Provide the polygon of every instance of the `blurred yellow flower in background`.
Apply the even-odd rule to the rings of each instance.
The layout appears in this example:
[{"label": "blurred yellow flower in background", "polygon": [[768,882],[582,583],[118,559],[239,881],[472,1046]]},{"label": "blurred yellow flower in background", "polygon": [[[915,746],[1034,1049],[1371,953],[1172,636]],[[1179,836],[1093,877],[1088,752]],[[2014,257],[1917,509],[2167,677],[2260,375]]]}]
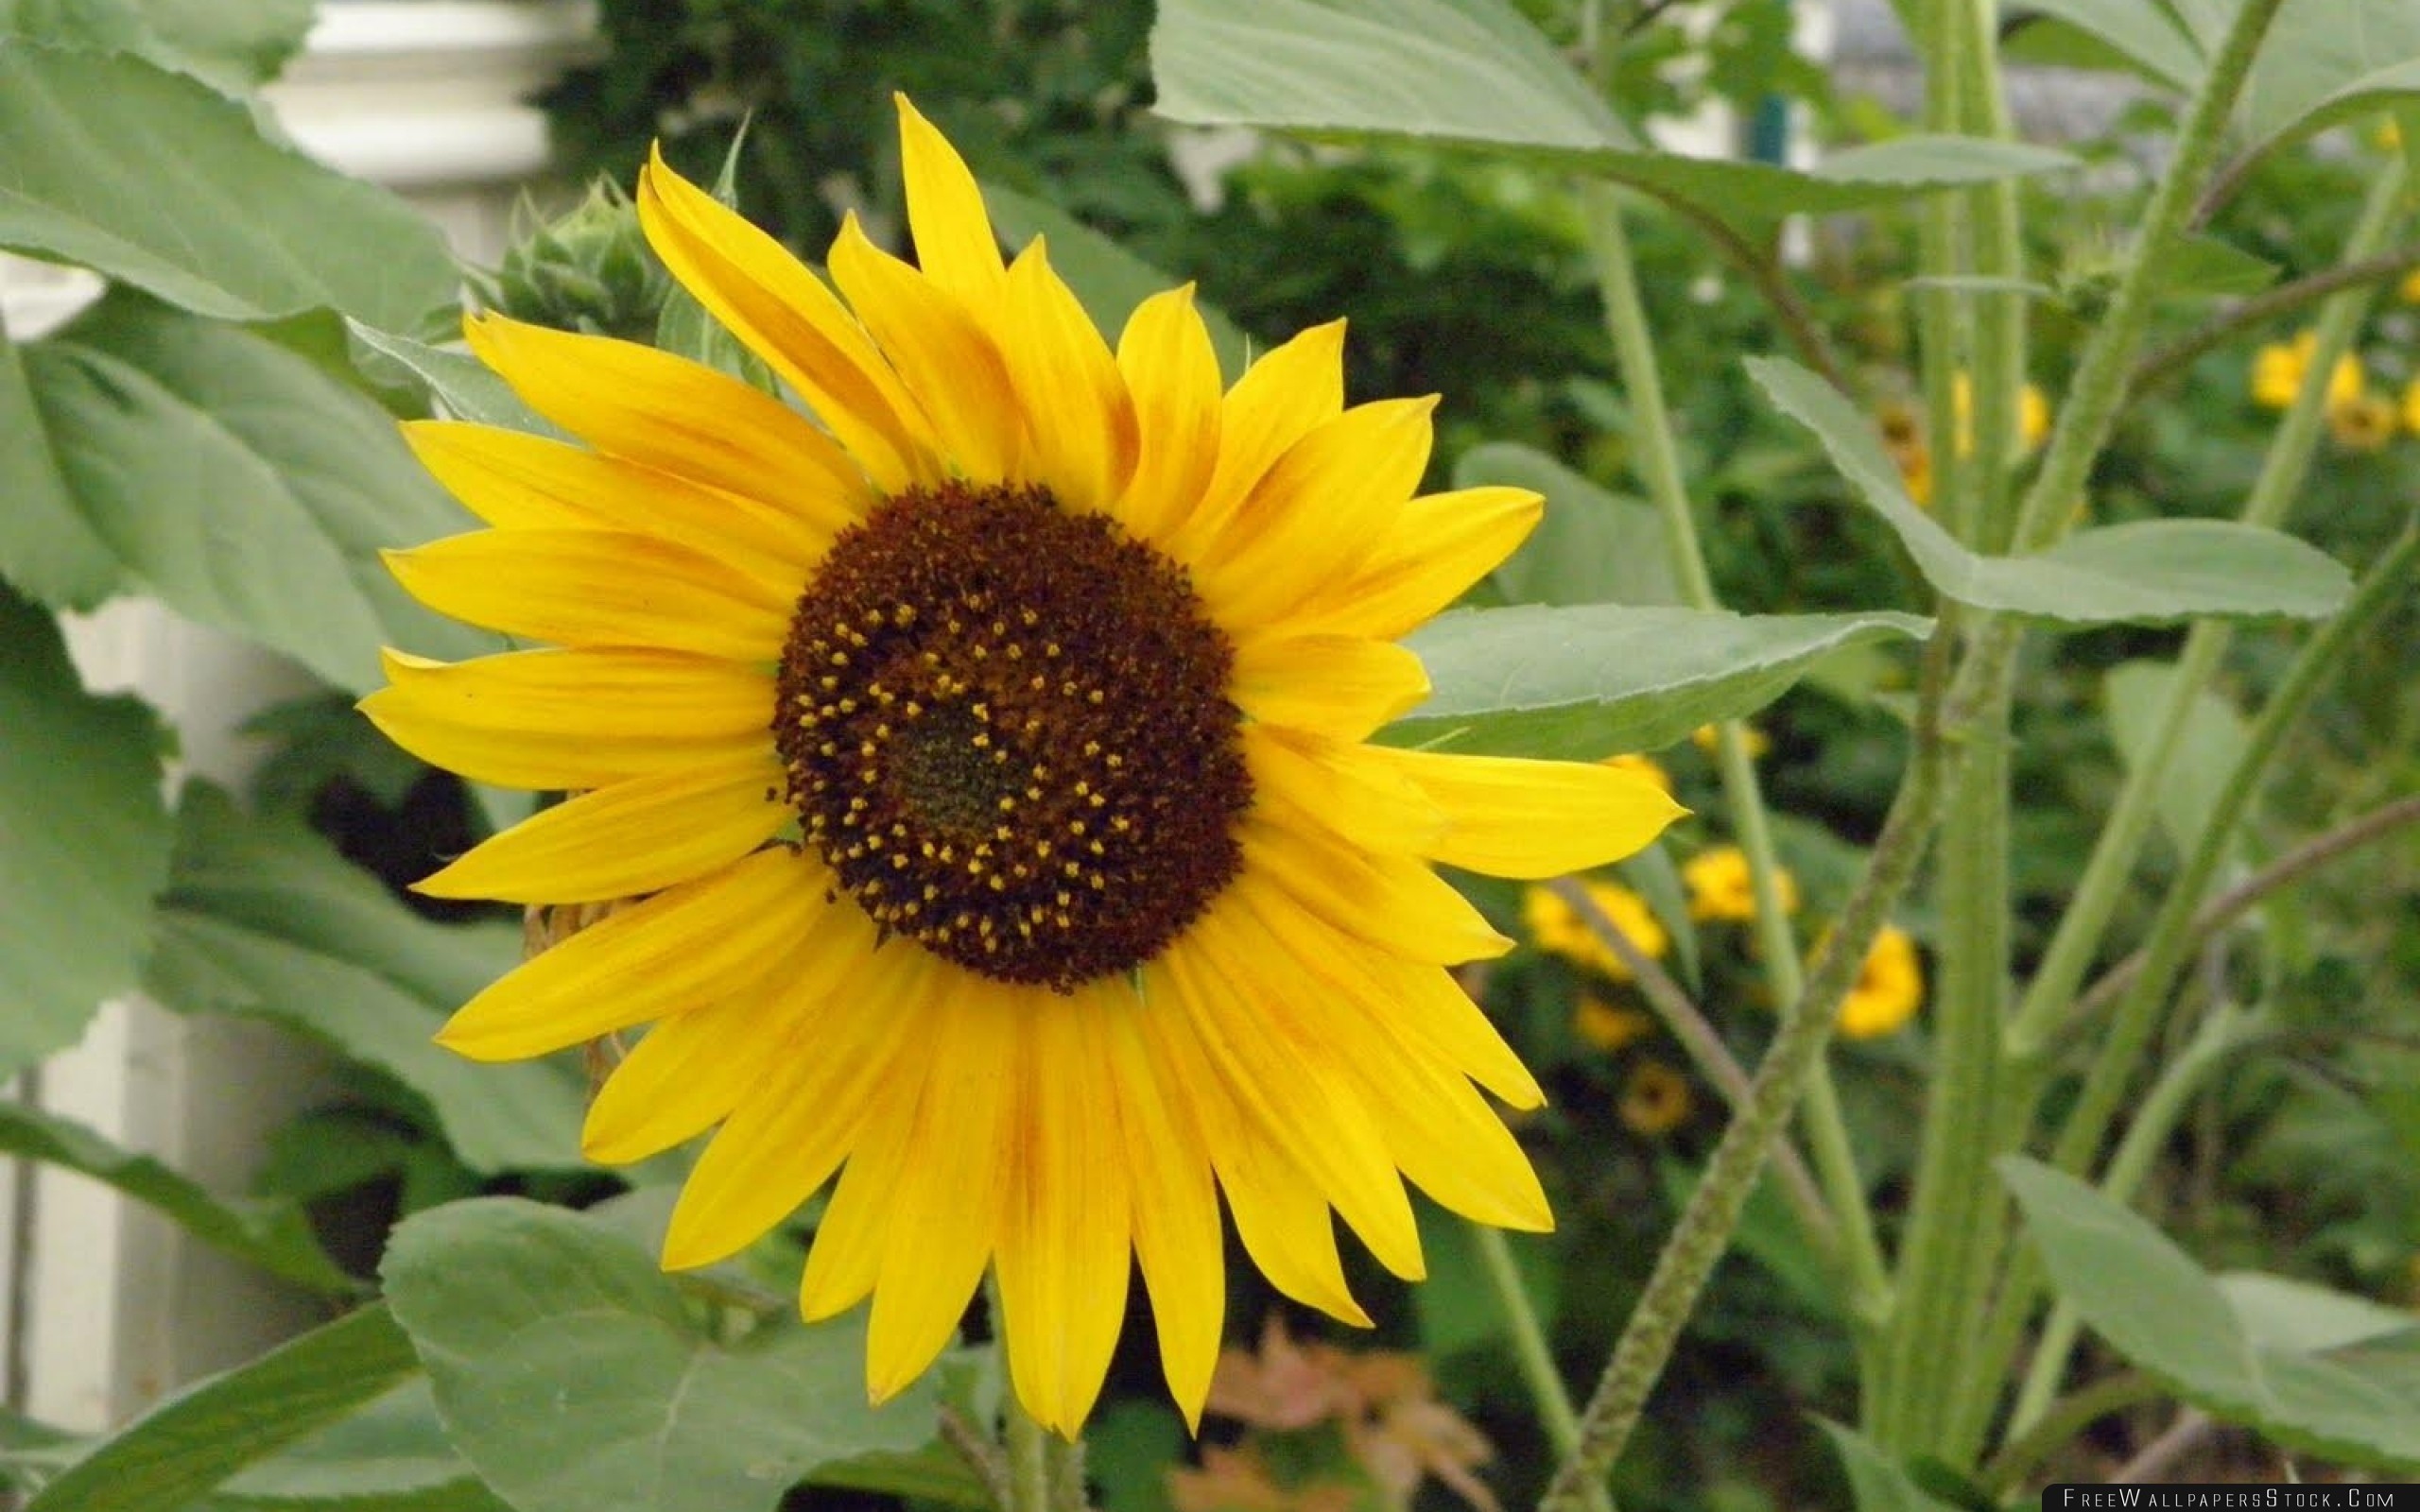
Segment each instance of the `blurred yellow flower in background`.
[{"label": "blurred yellow flower in background", "polygon": [[1637,754],[1617,754],[1604,759],[1599,765],[1644,778],[1668,793],[1672,790],[1672,782],[1669,775],[1663,766],[1651,757]]},{"label": "blurred yellow flower in background", "polygon": [[[1523,917],[1533,942],[1543,950],[1617,981],[1630,980],[1632,972],[1581,916],[1580,911],[1548,885],[1533,885],[1525,890]],[[1668,936],[1639,895],[1615,883],[1589,881],[1582,884],[1589,900],[1650,958],[1661,958],[1669,947]]]},{"label": "blurred yellow flower in background", "polygon": [[[1693,744],[1709,755],[1717,754],[1720,745],[1720,726],[1710,724],[1701,726],[1693,730],[1690,738]],[[1763,757],[1771,750],[1771,740],[1763,731],[1752,726],[1744,726],[1743,732],[1747,752],[1752,760]]]},{"label": "blurred yellow flower in background", "polygon": [[1685,1076],[1672,1066],[1656,1059],[1642,1059],[1627,1074],[1616,1107],[1617,1115],[1624,1125],[1641,1136],[1653,1137],[1667,1133],[1685,1121],[1693,1109],[1693,1095]]},{"label": "blurred yellow flower in background", "polygon": [[1860,970],[1859,976],[1842,1003],[1838,1019],[1839,1033],[1849,1039],[1873,1039],[1897,1031],[1912,1019],[1923,999],[1924,982],[1916,949],[1910,936],[1895,926],[1885,925],[1878,933]]},{"label": "blurred yellow flower in background", "polygon": [[[2282,410],[2291,405],[2315,352],[2316,334],[2307,330],[2297,335],[2290,343],[2272,343],[2257,349],[2252,368],[2250,384],[2252,399],[2261,407]],[[2331,373],[2326,398],[2331,407],[2360,397],[2366,387],[2360,361],[2349,353],[2340,357]]]},{"label": "blurred yellow flower in background", "polygon": [[1572,1026],[1577,1037],[1593,1048],[1609,1053],[1617,1052],[1653,1033],[1656,1022],[1639,1009],[1618,1006],[1592,995],[1582,995],[1574,1011]]},{"label": "blurred yellow flower in background", "polygon": [[2396,434],[2401,418],[2396,402],[2383,395],[2361,393],[2341,402],[2331,401],[2325,415],[2330,434],[2338,444],[2351,450],[2374,452],[2383,448]]},{"label": "blurred yellow flower in background", "polygon": [[2402,419],[2404,426],[2416,434],[2420,434],[2420,378],[2415,378],[2406,387],[2402,401]]},{"label": "blurred yellow flower in background", "polygon": [[2399,298],[2406,302],[2420,303],[2420,266],[2415,266],[2404,275],[2397,288]]},{"label": "blurred yellow flower in background", "polygon": [[[1737,846],[1720,846],[1702,852],[1684,865],[1682,874],[1689,894],[1690,918],[1701,920],[1750,921],[1757,912],[1751,867],[1743,851]],[[1795,913],[1800,903],[1795,881],[1788,869],[1777,869],[1775,879],[1785,913]]]}]

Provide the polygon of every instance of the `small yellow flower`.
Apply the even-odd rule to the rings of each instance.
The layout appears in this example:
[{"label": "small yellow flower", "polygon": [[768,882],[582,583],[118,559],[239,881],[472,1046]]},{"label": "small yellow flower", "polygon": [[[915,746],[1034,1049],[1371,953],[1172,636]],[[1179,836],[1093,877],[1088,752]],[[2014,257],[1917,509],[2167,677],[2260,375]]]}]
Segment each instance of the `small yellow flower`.
[{"label": "small yellow flower", "polygon": [[2398,296],[2404,302],[2420,303],[2420,266],[2416,266],[2405,274],[2397,287]]},{"label": "small yellow flower", "polygon": [[1842,1003],[1838,1019],[1839,1033],[1849,1039],[1873,1039],[1892,1033],[1904,1026],[1916,1013],[1925,988],[1920,963],[1912,939],[1896,926],[1885,925],[1878,933],[1860,970],[1858,979]]},{"label": "small yellow flower", "polygon": [[1648,756],[1635,754],[1617,754],[1604,759],[1599,765],[1644,778],[1668,793],[1672,791],[1672,782],[1668,774],[1662,765]]},{"label": "small yellow flower", "polygon": [[2326,411],[2326,423],[2335,441],[2346,449],[2363,452],[2378,452],[2395,435],[2400,418],[2396,402],[2382,395],[2363,393],[2340,403],[2331,401]]},{"label": "small yellow flower", "polygon": [[[2315,353],[2316,335],[2305,330],[2290,343],[2265,345],[2256,351],[2251,375],[2251,394],[2256,404],[2273,410],[2290,407]],[[2359,359],[2348,353],[2340,357],[2330,375],[2326,400],[2331,406],[2357,400],[2365,388],[2365,378]]]},{"label": "small yellow flower", "polygon": [[[1617,981],[1630,980],[1631,971],[1582,918],[1578,910],[1550,887],[1533,885],[1524,895],[1524,919],[1533,942],[1541,949]],[[1584,884],[1588,897],[1649,958],[1661,958],[1668,949],[1668,936],[1639,895],[1616,884],[1591,881]]]},{"label": "small yellow flower", "polygon": [[2416,434],[2420,434],[2420,378],[2414,378],[2405,390],[2402,402],[2402,416],[2404,426]]},{"label": "small yellow flower", "polygon": [[[1683,877],[1689,892],[1690,918],[1700,920],[1751,921],[1756,915],[1755,899],[1751,868],[1743,851],[1736,846],[1721,846],[1701,852],[1682,868]],[[1796,913],[1799,903],[1796,883],[1789,870],[1776,868],[1775,880],[1785,913]]]},{"label": "small yellow flower", "polygon": [[1582,997],[1573,1014],[1572,1030],[1583,1042],[1607,1053],[1617,1052],[1653,1033],[1655,1022],[1650,1016],[1634,1008],[1619,1007],[1592,995]]},{"label": "small yellow flower", "polygon": [[[1697,727],[1691,733],[1690,739],[1700,749],[1710,755],[1717,753],[1720,747],[1720,726],[1709,724]],[[1761,730],[1752,726],[1743,727],[1746,748],[1751,759],[1759,759],[1771,750],[1771,740]]]},{"label": "small yellow flower", "polygon": [[1640,1136],[1654,1137],[1668,1133],[1689,1118],[1694,1099],[1687,1079],[1675,1068],[1659,1060],[1642,1059],[1627,1075],[1616,1107],[1617,1115],[1625,1126]]},{"label": "small yellow flower", "polygon": [[2048,438],[2051,426],[2051,410],[2047,397],[2037,386],[2028,383],[2020,389],[2018,432],[2021,447],[2028,453],[2037,450]]}]

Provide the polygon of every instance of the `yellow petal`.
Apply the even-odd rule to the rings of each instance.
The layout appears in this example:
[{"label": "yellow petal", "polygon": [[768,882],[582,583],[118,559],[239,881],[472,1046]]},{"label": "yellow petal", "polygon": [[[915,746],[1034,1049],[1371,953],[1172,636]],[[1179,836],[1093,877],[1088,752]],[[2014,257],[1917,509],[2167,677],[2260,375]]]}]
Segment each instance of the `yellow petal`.
[{"label": "yellow petal", "polygon": [[956,1334],[958,1324],[993,1253],[1004,1216],[1012,1149],[1031,1133],[1012,1126],[1011,1065],[1027,1049],[1024,1006],[994,983],[945,967],[937,1010],[928,1013],[930,1058],[924,1071],[925,1089],[908,1137],[868,1331],[867,1381],[872,1400],[886,1401],[917,1379]]},{"label": "yellow petal", "polygon": [[1035,994],[1017,1005],[1026,1017],[1015,1162],[995,1261],[1011,1377],[1018,1397],[1043,1425],[1073,1438],[1097,1397],[1123,1320],[1131,1263],[1131,1216],[1120,1109],[1104,1061],[1109,1017],[1135,1011],[1131,986],[1116,980],[1069,995]]},{"label": "yellow petal", "polygon": [[792,604],[773,586],[683,545],[622,530],[550,528],[477,531],[384,555],[389,567],[409,593],[439,612],[491,629],[563,645],[658,647],[752,662],[774,662],[786,635]]},{"label": "yellow petal", "polygon": [[1387,535],[1426,469],[1431,443],[1433,399],[1392,400],[1356,406],[1305,436],[1277,459],[1221,527],[1220,534],[1193,567],[1196,584],[1222,624],[1258,625],[1285,617],[1314,592],[1354,576]]},{"label": "yellow petal", "polygon": [[780,493],[745,496],[694,482],[631,461],[539,437],[481,425],[434,421],[406,423],[404,434],[421,461],[446,488],[489,524],[499,527],[600,526],[635,531],[680,542],[795,590],[814,570],[836,534],[862,517],[872,501],[854,468],[844,477],[780,479]]},{"label": "yellow petal", "polygon": [[1260,884],[1249,875],[1227,891],[1164,958],[1205,1049],[1251,1122],[1306,1171],[1383,1265],[1410,1280],[1426,1275],[1409,1200],[1366,1107],[1330,1062],[1339,1050],[1314,1030],[1301,1008],[1303,987],[1279,968],[1276,945],[1242,900]]},{"label": "yellow petal", "polygon": [[[873,931],[855,906],[822,902],[829,880],[819,866],[796,857],[788,865],[815,906],[801,911],[794,899],[780,899],[769,925],[748,917],[735,932],[778,936],[766,954],[773,969],[753,981],[742,981],[719,1000],[660,1022],[623,1060],[593,1102],[583,1130],[582,1152],[609,1164],[644,1159],[694,1136],[745,1104],[764,1104],[772,1086],[796,1093],[799,1075],[866,1068],[888,1043],[879,1023],[850,1012],[853,1000],[836,991],[834,986],[870,963],[862,955],[873,949]],[[835,1125],[844,1121],[828,1086],[803,1102]],[[844,1057],[837,1052],[852,1033],[877,1047]],[[775,1136],[768,1143],[788,1160],[806,1142]],[[674,970],[690,973],[697,969],[683,960]],[[777,849],[758,855],[779,857],[793,854]]]},{"label": "yellow petal", "polygon": [[830,908],[822,899],[830,879],[821,865],[786,849],[748,856],[714,874],[683,884],[580,931],[507,973],[455,1013],[438,1036],[439,1042],[473,1059],[521,1059],[566,1048],[638,1023],[696,1008],[756,985],[792,951],[795,939]]},{"label": "yellow petal", "polygon": [[1225,1287],[1220,1221],[1210,1164],[1211,1143],[1194,1108],[1196,1084],[1185,1079],[1184,1068],[1155,1058],[1137,1019],[1166,1011],[1147,1000],[1107,1016],[1103,1027],[1109,1068],[1119,1098],[1123,1163],[1131,1188],[1134,1249],[1149,1289],[1165,1375],[1176,1404],[1196,1433],[1222,1341]]},{"label": "yellow petal", "polygon": [[1670,822],[1687,812],[1651,780],[1632,771],[1599,765],[1384,750],[1381,755],[1422,787],[1450,816],[1446,831],[1426,852],[1437,860],[1491,875],[1532,880],[1556,876],[1629,856],[1654,839]]},{"label": "yellow petal", "polygon": [[1118,344],[1116,361],[1131,392],[1138,420],[1140,453],[1136,471],[1117,513],[1130,531],[1152,542],[1168,539],[1178,524],[1198,507],[1218,461],[1221,404],[1221,380],[1217,355],[1194,302],[1191,284],[1147,298],[1131,315]]},{"label": "yellow petal", "polygon": [[741,761],[649,775],[587,793],[542,812],[485,842],[414,887],[433,897],[493,899],[522,903],[601,902],[639,896],[704,876],[747,855],[796,816],[780,796],[784,778],[771,750]]},{"label": "yellow petal", "polygon": [[920,266],[936,284],[979,309],[997,308],[1006,287],[998,245],[975,180],[949,142],[900,93],[893,95],[900,121],[903,177],[910,227]]},{"label": "yellow petal", "polygon": [[1406,505],[1385,538],[1357,573],[1299,606],[1293,623],[1298,631],[1322,630],[1395,639],[1433,616],[1515,550],[1542,516],[1543,498],[1526,490],[1486,487],[1414,498]]},{"label": "yellow petal", "polygon": [[800,1298],[803,1316],[810,1323],[832,1317],[864,1300],[875,1289],[890,1231],[893,1194],[899,1185],[908,1127],[912,1121],[922,1083],[911,1061],[903,1060],[893,1077],[902,1084],[894,1095],[876,1100],[817,1228],[802,1278]]},{"label": "yellow petal", "polygon": [[651,469],[768,504],[792,503],[808,514],[842,503],[861,509],[867,495],[862,471],[806,420],[765,393],[712,369],[635,343],[557,332],[491,314],[466,318],[465,334],[472,350],[540,414],[602,451]]},{"label": "yellow petal", "polygon": [[1513,1108],[1532,1108],[1545,1105],[1544,1091],[1486,1014],[1445,970],[1365,950],[1356,954],[1354,981],[1373,984],[1388,1019],[1407,1040],[1421,1045],[1434,1059],[1456,1068]]},{"label": "yellow petal", "polygon": [[1342,411],[1342,347],[1346,323],[1339,320],[1305,331],[1258,359],[1238,380],[1224,400],[1219,427],[1218,462],[1201,503],[1181,532],[1187,560],[1199,556],[1203,543],[1215,540],[1228,519],[1275,461],[1302,438]]},{"label": "yellow petal", "polygon": [[1495,931],[1452,886],[1437,877],[1424,862],[1406,856],[1364,850],[1341,840],[1312,816],[1263,809],[1249,817],[1239,832],[1248,870],[1268,879],[1296,904],[1331,926],[1410,960],[1446,965],[1496,956],[1510,950],[1514,942]]},{"label": "yellow petal", "polygon": [[1245,637],[1239,644],[1229,695],[1254,720],[1285,726],[1355,742],[1426,699],[1431,682],[1417,656],[1396,644],[1345,635]]},{"label": "yellow petal", "polygon": [[757,1080],[708,1144],[686,1181],[666,1230],[663,1260],[668,1269],[689,1268],[727,1258],[785,1219],[829,1179],[906,1080],[912,1097],[914,1032],[922,1006],[907,994],[929,974],[895,960],[868,960],[873,929],[859,917],[853,926],[856,937],[833,941],[794,989],[783,994],[783,1010],[802,1030],[781,1059],[757,1067]]},{"label": "yellow petal", "polygon": [[1299,811],[1317,815],[1340,833],[1370,850],[1422,854],[1445,832],[1445,810],[1374,747],[1328,739],[1288,729],[1253,725],[1242,730],[1245,758],[1256,794],[1267,794]]},{"label": "yellow petal", "polygon": [[413,755],[478,782],[529,789],[593,788],[635,776],[734,760],[768,747],[774,687],[766,673],[739,663],[665,651],[589,648],[507,653],[451,665],[389,650],[382,655],[389,685],[362,699],[360,709],[379,730]]},{"label": "yellow petal", "polygon": [[1027,475],[1047,488],[1070,509],[1107,512],[1114,508],[1134,471],[1140,447],[1135,409],[1115,358],[1079,302],[1049,266],[1044,238],[1036,237],[1009,269],[1001,342],[1030,431],[1032,450],[1027,460]]},{"label": "yellow petal", "polygon": [[638,197],[640,221],[649,243],[673,274],[699,301],[793,387],[885,494],[941,479],[928,422],[913,396],[830,289],[769,235],[672,171],[657,152],[641,174]]},{"label": "yellow petal", "polygon": [[915,268],[872,246],[852,214],[846,217],[829,256],[830,274],[908,385],[922,399],[942,452],[972,483],[997,483],[1014,472],[1024,453],[1024,420],[1001,353],[986,331],[959,300]]}]

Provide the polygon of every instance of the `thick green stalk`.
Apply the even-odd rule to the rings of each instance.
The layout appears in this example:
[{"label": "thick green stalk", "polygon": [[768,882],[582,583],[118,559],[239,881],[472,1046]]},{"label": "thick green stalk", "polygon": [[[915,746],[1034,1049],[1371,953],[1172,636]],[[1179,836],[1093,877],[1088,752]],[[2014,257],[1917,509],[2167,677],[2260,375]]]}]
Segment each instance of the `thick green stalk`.
[{"label": "thick green stalk", "polygon": [[[1703,610],[1720,607],[1702,552],[1618,201],[1609,184],[1589,181],[1581,189],[1602,303],[1633,416],[1638,472],[1660,515],[1675,579],[1687,602]],[[1764,956],[1777,1007],[1786,1020],[1803,994],[1798,954],[1780,904],[1778,875],[1763,799],[1740,725],[1728,721],[1719,730],[1718,760],[1727,803],[1755,889]],[[1810,1074],[1827,1084],[1810,1101],[1807,1139],[1839,1231],[1854,1313],[1876,1319],[1888,1309],[1888,1290],[1871,1211],[1824,1068],[1818,1062]]]},{"label": "thick green stalk", "polygon": [[[2256,1013],[2222,1004],[2205,1020],[2186,1050],[2168,1064],[2146,1096],[2101,1185],[2104,1194],[2120,1203],[2130,1201],[2194,1095],[2243,1039],[2245,1031],[2259,1019]],[[2042,1419],[2061,1382],[2081,1326],[2081,1315],[2071,1303],[2062,1298],[2052,1310],[2012,1411],[2010,1434],[2024,1436]]]},{"label": "thick green stalk", "polygon": [[[1579,1420],[1543,1328],[1532,1308],[1504,1231],[1476,1221],[1467,1226],[1512,1337],[1516,1363],[1551,1443],[1560,1456],[1568,1460],[1580,1447]],[[1613,1512],[1615,1503],[1601,1476],[1582,1486],[1582,1504],[1591,1512]]]},{"label": "thick green stalk", "polygon": [[[1969,536],[1975,516],[1970,449],[1957,412],[1956,388],[1968,365],[1966,312],[1958,290],[1942,281],[1968,271],[1962,223],[1964,197],[1943,194],[1929,197],[1920,208],[1918,229],[1919,269],[1928,281],[1917,292],[1917,323],[1932,506],[1954,534]],[[1969,0],[1920,0],[1916,12],[1918,40],[1924,66],[1924,127],[1930,131],[1951,135],[1961,129],[1960,108],[1967,29],[1961,13]]]}]

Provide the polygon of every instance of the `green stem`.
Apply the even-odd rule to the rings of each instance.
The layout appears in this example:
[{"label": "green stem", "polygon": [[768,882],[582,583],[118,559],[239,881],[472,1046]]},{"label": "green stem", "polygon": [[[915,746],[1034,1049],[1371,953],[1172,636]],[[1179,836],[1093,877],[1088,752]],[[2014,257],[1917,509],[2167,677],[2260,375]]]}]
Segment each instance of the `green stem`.
[{"label": "green stem", "polygon": [[2049,1405],[2033,1430],[2012,1441],[1977,1477],[1983,1491],[1996,1499],[2005,1499],[2038,1465],[2094,1423],[2115,1412],[2165,1396],[2164,1388],[2144,1375],[2130,1371],[2101,1379]]},{"label": "green stem", "polygon": [[1011,1498],[1009,1512],[1052,1512],[1047,1432],[1025,1410],[1011,1386],[1003,1393],[1006,1444]]},{"label": "green stem", "polygon": [[[1606,318],[1632,412],[1639,474],[1662,519],[1668,558],[1685,601],[1703,610],[1720,607],[1700,545],[1618,200],[1610,185],[1591,181],[1580,191]],[[1718,761],[1734,826],[1752,872],[1765,965],[1777,1006],[1786,1018],[1804,991],[1796,945],[1780,906],[1779,883],[1763,800],[1740,725],[1728,721],[1719,730]],[[1888,1289],[1871,1211],[1825,1069],[1818,1062],[1809,1074],[1827,1084],[1810,1098],[1807,1137],[1841,1240],[1853,1313],[1876,1319],[1888,1310]]]},{"label": "green stem", "polygon": [[[1924,200],[1918,222],[1918,268],[1930,281],[1921,286],[1917,300],[1918,337],[1933,508],[1955,535],[1970,538],[1974,524],[1974,501],[1966,484],[1969,472],[1968,446],[1961,444],[1955,392],[1959,375],[1968,367],[1966,312],[1958,291],[1942,280],[1968,271],[1962,225],[1964,197],[1939,193]],[[1958,12],[1969,0],[1921,0],[1916,11],[1925,81],[1924,127],[1944,135],[1959,132],[1966,27]]]},{"label": "green stem", "polygon": [[[1550,1441],[1559,1455],[1567,1460],[1580,1447],[1580,1423],[1543,1328],[1532,1308],[1504,1231],[1477,1222],[1467,1225],[1489,1281],[1511,1333],[1516,1362]],[[1592,1512],[1613,1512],[1614,1503],[1601,1476],[1582,1487],[1582,1504]]]},{"label": "green stem", "polygon": [[2349,288],[2394,280],[2420,266],[2420,244],[2406,244],[2391,250],[2300,278],[2238,302],[2183,337],[2142,357],[2128,379],[2128,401],[2136,400],[2184,370],[2197,358],[2243,334]]},{"label": "green stem", "polygon": [[[2239,1044],[2259,1014],[2222,1004],[2204,1022],[2186,1050],[2167,1066],[2148,1093],[2101,1185],[2104,1194],[2119,1203],[2130,1201],[2157,1154],[2205,1080]],[[2012,1410],[2011,1434],[2023,1437],[2043,1418],[2066,1367],[2082,1321],[2076,1307],[2063,1297],[2054,1307]]]}]

